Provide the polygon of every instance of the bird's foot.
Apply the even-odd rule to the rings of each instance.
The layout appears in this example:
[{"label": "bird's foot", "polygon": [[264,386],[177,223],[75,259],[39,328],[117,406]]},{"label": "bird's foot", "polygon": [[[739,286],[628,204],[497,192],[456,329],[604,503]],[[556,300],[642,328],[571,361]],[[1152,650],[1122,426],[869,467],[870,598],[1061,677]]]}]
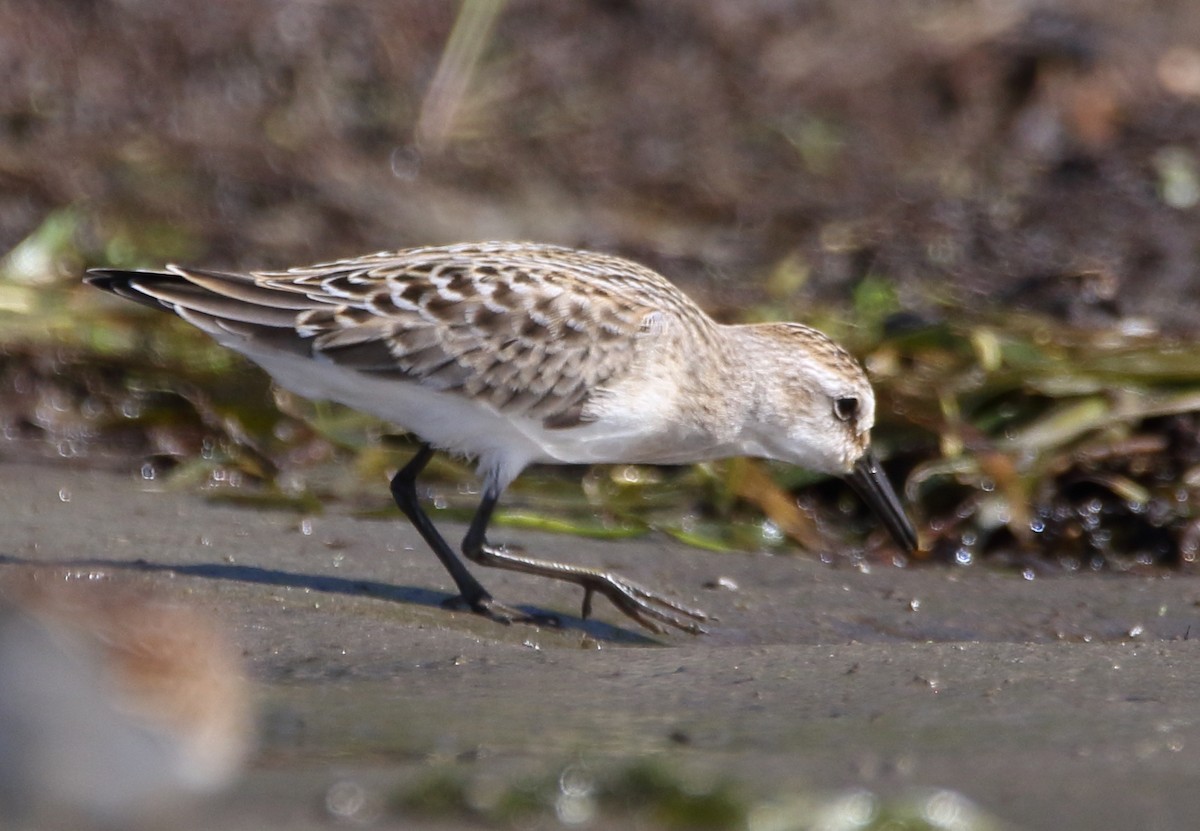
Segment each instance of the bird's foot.
[{"label": "bird's foot", "polygon": [[468,551],[468,556],[481,564],[568,582],[581,586],[585,591],[581,616],[586,619],[590,614],[593,594],[600,594],[608,598],[619,610],[644,627],[656,633],[664,633],[669,626],[695,635],[707,632],[701,623],[710,619],[709,615],[658,593],[620,575],[600,569],[531,558],[520,547],[485,544]]},{"label": "bird's foot", "polygon": [[471,600],[461,594],[447,599],[441,604],[444,608],[460,611],[469,611],[503,624],[521,623],[560,629],[562,625],[560,617],[549,613],[527,612],[504,604],[487,595]]},{"label": "bird's foot", "polygon": [[579,575],[576,581],[585,589],[581,616],[586,619],[590,616],[592,596],[597,593],[604,595],[622,612],[649,630],[660,634],[666,632],[665,625],[693,634],[702,634],[707,631],[701,624],[711,618],[706,613],[664,596],[633,581],[607,571],[590,571]]}]

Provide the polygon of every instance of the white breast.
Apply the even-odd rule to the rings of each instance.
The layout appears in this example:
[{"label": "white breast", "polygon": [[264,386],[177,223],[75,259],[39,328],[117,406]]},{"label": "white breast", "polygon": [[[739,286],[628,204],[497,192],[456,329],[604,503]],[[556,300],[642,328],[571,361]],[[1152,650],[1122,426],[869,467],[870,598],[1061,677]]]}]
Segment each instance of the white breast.
[{"label": "white breast", "polygon": [[283,387],[305,398],[334,401],[376,416],[413,433],[436,448],[479,459],[480,474],[491,475],[500,487],[504,487],[532,462],[570,464],[631,462],[673,464],[724,454],[714,447],[712,437],[683,431],[673,418],[674,398],[670,385],[640,385],[638,395],[618,388],[603,398],[593,421],[568,429],[546,429],[540,420],[504,415],[485,403],[451,392],[440,392],[404,379],[376,377],[291,353],[253,348],[247,341],[226,338],[225,344],[239,351],[263,367]]}]

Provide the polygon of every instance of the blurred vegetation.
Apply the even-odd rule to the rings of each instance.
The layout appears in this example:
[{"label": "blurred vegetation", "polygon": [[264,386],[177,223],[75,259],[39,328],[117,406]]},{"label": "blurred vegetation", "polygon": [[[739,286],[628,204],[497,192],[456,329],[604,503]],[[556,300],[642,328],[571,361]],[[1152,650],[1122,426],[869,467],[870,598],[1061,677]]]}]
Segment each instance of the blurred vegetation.
[{"label": "blurred vegetation", "polygon": [[[1167,0],[1150,8],[1069,0],[1049,9],[986,4],[657,4],[635,0],[280,4],[252,0],[200,17],[182,0],[152,3],[0,3],[0,40],[14,69],[0,96],[0,427],[5,457],[66,458],[125,469],[224,499],[312,512],[334,497],[369,515],[396,516],[381,483],[409,452],[386,424],[272,389],[263,374],[177,320],[90,291],[78,283],[86,265],[156,266],[174,259],[219,267],[274,267],[408,245],[488,238],[527,238],[624,253],[664,272],[724,320],[804,319],[846,343],[867,362],[881,401],[876,439],[922,530],[925,560],[1078,569],[1187,566],[1196,560],[1200,359],[1194,340],[1200,245],[1200,50],[1175,34],[1200,27],[1200,5]],[[676,470],[636,466],[527,472],[506,497],[501,523],[614,538],[656,531],[707,548],[805,548],[829,558],[894,560],[891,544],[843,484],[760,461],[736,459]],[[468,467],[439,456],[431,472],[438,509],[465,518],[478,496]]]},{"label": "blurred vegetation", "polygon": [[637,827],[672,829],[747,829],[751,831],[804,831],[808,829],[840,829],[865,831],[995,831],[1003,825],[962,796],[949,790],[915,789],[885,798],[859,788],[833,794],[796,793],[767,800],[727,781],[706,779],[669,764],[665,758],[647,758],[631,762],[572,763],[540,775],[512,781],[485,775],[464,765],[433,768],[422,778],[400,789],[384,810],[400,818],[471,821],[487,827],[532,827],[555,818],[562,825],[598,824],[602,827],[631,822]]},{"label": "blurred vegetation", "polygon": [[1080,324],[1112,317],[1077,298],[1096,289],[1119,311],[1190,329],[1199,311],[1200,229],[1200,6],[1190,0],[1162,0],[1151,5],[1065,0],[1051,4],[762,2],[659,3],[642,0],[495,0],[289,3],[247,0],[201,16],[187,0],[0,3],[0,45],[11,69],[0,91],[0,250],[10,250],[55,212],[73,204],[88,219],[88,262],[115,265],[177,259],[220,267],[281,267],[381,249],[479,239],[529,239],[623,253],[681,279],[718,308],[762,303],[762,275],[791,280],[811,301],[839,305],[871,273],[892,280],[908,308],[930,315],[946,299],[1051,313]]},{"label": "blurred vegetation", "polygon": [[[1141,330],[1135,322],[1107,328],[1075,328],[1044,316],[971,312],[947,306],[935,317],[906,314],[888,280],[871,274],[858,284],[850,306],[802,315],[792,287],[777,276],[791,266],[783,262],[764,282],[773,287],[765,303],[735,313],[746,319],[803,317],[839,338],[865,359],[881,400],[875,440],[912,508],[926,545],[922,558],[966,564],[985,558],[1022,568],[1119,569],[1192,564],[1200,547],[1200,343]],[[95,292],[78,282],[86,234],[80,213],[68,210],[54,214],[0,262],[0,423],[6,456],[69,458],[138,471],[146,480],[164,477],[174,486],[200,488],[212,498],[312,512],[330,499],[348,502],[365,515],[396,517],[383,482],[408,454],[408,442],[377,421],[337,405],[308,402],[271,387],[265,375],[181,320]],[[828,557],[895,558],[890,542],[855,497],[839,482],[773,463],[737,458],[682,469],[624,465],[578,470],[535,468],[517,481],[498,522],[565,533],[617,538],[657,531],[708,549],[806,548]],[[478,499],[474,477],[465,463],[439,456],[431,472],[435,505],[446,515],[466,519]]]}]

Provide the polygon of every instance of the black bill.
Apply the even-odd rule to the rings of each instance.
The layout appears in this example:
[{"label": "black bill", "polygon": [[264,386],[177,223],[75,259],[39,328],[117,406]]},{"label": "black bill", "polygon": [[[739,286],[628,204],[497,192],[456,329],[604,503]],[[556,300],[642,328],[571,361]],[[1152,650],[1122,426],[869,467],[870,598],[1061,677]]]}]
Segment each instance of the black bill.
[{"label": "black bill", "polygon": [[879,518],[895,540],[908,553],[914,553],[918,547],[917,535],[882,467],[872,453],[868,451],[856,463],[852,472],[844,478],[848,482]]}]

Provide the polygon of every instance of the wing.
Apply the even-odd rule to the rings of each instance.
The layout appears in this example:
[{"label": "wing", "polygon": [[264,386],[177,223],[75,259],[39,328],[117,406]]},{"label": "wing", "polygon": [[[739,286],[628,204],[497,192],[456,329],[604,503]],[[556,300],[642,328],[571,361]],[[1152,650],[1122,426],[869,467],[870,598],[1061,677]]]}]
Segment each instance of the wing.
[{"label": "wing", "polygon": [[548,427],[571,427],[588,421],[588,402],[639,360],[639,351],[665,314],[683,315],[711,322],[688,298],[657,273],[619,258],[517,242],[404,250],[278,272],[237,275],[172,267],[169,274],[109,271],[90,272],[89,282],[140,302],[169,308],[236,348],[236,338],[259,347],[296,351],[362,373],[397,377],[482,400],[501,411],[539,419]]}]

